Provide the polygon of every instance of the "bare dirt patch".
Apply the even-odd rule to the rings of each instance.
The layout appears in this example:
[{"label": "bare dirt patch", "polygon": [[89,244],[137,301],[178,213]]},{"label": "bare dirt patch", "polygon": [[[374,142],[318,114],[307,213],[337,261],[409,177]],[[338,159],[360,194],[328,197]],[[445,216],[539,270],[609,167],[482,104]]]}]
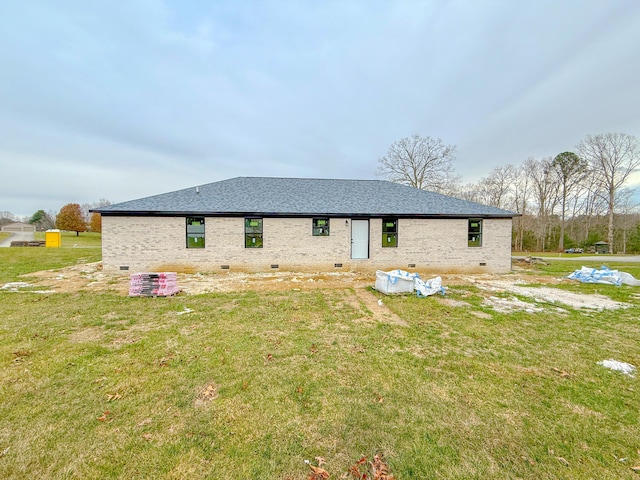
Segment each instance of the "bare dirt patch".
[{"label": "bare dirt patch", "polygon": [[[531,298],[537,303],[561,304],[575,308],[590,309],[599,311],[604,310],[614,310],[627,307],[630,305],[615,301],[606,296],[598,294],[583,294],[555,288],[545,287],[530,287],[522,286],[523,281],[511,281],[499,279],[472,279],[473,283],[479,288],[486,291],[495,292],[507,292]],[[526,303],[521,309],[529,309],[533,312],[539,309],[532,304],[513,299],[511,304]],[[507,310],[513,306],[507,307],[505,303]]]},{"label": "bare dirt patch", "polygon": [[393,312],[384,304],[384,301],[379,300],[374,294],[363,288],[355,290],[355,295],[372,314],[374,320],[384,323],[390,323],[403,326],[408,326],[408,323]]},{"label": "bare dirt patch", "polygon": [[[348,271],[334,272],[292,272],[282,271],[262,273],[231,272],[209,273],[178,273],[178,285],[183,295],[194,295],[208,293],[223,293],[247,291],[298,291],[318,289],[353,289],[355,298],[345,300],[354,306],[362,305],[371,312],[374,320],[402,324],[402,320],[394,314],[370,292],[365,289],[375,284],[374,274]],[[571,292],[553,287],[573,282],[565,278],[539,275],[517,267],[513,272],[506,274],[441,274],[444,287],[456,287],[473,285],[479,288],[486,298],[486,303],[504,311],[521,309],[535,312],[544,303],[596,310],[624,308],[629,305],[614,301],[603,295]],[[46,293],[80,291],[111,292],[128,295],[129,275],[104,274],[101,262],[86,264],[81,264],[60,269],[37,272],[28,274],[32,286],[47,287]],[[506,300],[495,296],[496,292],[506,292],[530,298],[534,303],[520,301],[516,299]],[[455,300],[439,299],[449,303],[454,307]],[[525,284],[541,284],[541,287],[529,287]],[[462,301],[457,306],[467,306]]]}]

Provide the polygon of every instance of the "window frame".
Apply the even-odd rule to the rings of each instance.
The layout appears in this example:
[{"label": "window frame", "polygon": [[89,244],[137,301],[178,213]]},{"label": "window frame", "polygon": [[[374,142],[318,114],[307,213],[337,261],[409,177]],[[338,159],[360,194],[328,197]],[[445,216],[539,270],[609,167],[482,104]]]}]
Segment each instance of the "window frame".
[{"label": "window frame", "polygon": [[[468,246],[470,248],[478,248],[483,246],[483,219],[479,218],[469,218],[468,221],[468,236],[467,234]],[[472,223],[478,223],[477,228],[472,229]]]},{"label": "window frame", "polygon": [[[398,223],[399,219],[396,217],[383,217],[382,220],[382,238],[381,236],[382,244],[382,248],[398,248]],[[394,225],[389,226],[388,223],[392,223]]]},{"label": "window frame", "polygon": [[[329,217],[312,217],[312,236],[330,236],[330,221]],[[326,222],[326,225],[319,225],[319,222]]]},{"label": "window frame", "polygon": [[[190,216],[185,218],[185,245],[187,249],[201,249],[206,248],[206,231],[205,216]],[[201,246],[198,242],[198,239],[202,239]],[[198,225],[191,223],[197,221]],[[194,228],[192,227],[202,227],[200,228]]]},{"label": "window frame", "polygon": [[[245,217],[244,220],[245,243],[245,248],[263,248],[263,227],[264,223],[262,217]],[[249,224],[254,221],[258,221],[258,225],[251,225]],[[251,238],[254,241],[250,241]]]}]

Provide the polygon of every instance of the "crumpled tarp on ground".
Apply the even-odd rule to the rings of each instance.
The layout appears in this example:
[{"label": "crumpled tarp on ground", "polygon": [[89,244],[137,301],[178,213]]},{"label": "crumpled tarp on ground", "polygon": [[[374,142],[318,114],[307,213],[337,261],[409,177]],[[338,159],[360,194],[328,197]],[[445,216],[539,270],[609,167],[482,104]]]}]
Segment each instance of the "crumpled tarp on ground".
[{"label": "crumpled tarp on ground", "polygon": [[567,278],[579,281],[583,283],[589,283],[610,284],[618,286],[624,284],[634,286],[640,286],[640,281],[630,274],[625,272],[620,272],[617,270],[612,270],[605,266],[603,266],[599,269],[586,267],[584,266],[579,270],[577,270],[570,274]]},{"label": "crumpled tarp on ground", "polygon": [[399,294],[416,292],[417,296],[421,297],[433,295],[437,293],[444,295],[446,290],[442,285],[442,281],[440,276],[435,277],[426,281],[421,279],[417,273],[410,273],[400,269],[387,272],[376,270],[376,276],[375,289],[385,294]]},{"label": "crumpled tarp on ground", "polygon": [[635,366],[625,362],[621,362],[613,359],[607,359],[609,360],[604,360],[596,363],[602,366],[609,369],[614,370],[633,377],[635,376],[636,367]]}]

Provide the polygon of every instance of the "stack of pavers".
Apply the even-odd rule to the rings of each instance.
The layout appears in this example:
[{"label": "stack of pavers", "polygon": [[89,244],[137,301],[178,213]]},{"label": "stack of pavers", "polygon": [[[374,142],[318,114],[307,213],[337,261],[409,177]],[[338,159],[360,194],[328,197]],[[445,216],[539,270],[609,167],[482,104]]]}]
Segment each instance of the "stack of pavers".
[{"label": "stack of pavers", "polygon": [[160,296],[171,296],[176,294],[180,291],[177,285],[177,276],[176,272],[158,272],[154,273],[136,273],[130,275],[129,296],[155,297]]}]

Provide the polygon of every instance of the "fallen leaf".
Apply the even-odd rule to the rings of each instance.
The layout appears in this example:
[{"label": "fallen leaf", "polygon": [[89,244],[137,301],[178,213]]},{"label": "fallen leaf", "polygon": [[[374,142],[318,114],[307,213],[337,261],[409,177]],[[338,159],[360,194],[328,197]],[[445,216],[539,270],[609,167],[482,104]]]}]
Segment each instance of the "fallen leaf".
[{"label": "fallen leaf", "polygon": [[300,386],[299,385],[296,389],[297,393],[302,394],[304,391],[302,387]]},{"label": "fallen leaf", "polygon": [[311,353],[314,354],[318,352],[318,347],[314,344],[313,343],[310,349]]},{"label": "fallen leaf", "polygon": [[98,421],[104,422],[108,420],[108,416],[109,416],[111,412],[107,410],[106,409],[100,417],[98,417]]},{"label": "fallen leaf", "polygon": [[153,436],[151,433],[145,433],[147,434],[143,434],[142,436],[145,440],[150,441],[152,440]]},{"label": "fallen leaf", "polygon": [[570,465],[568,461],[565,458],[561,457],[555,457],[558,461],[566,466],[568,466]]},{"label": "fallen leaf", "polygon": [[640,465],[636,465],[638,466],[634,466],[630,467],[632,471],[640,472]]},{"label": "fallen leaf", "polygon": [[523,455],[524,456],[521,456],[522,459],[527,462],[532,466],[533,466],[537,463],[535,461],[528,457]]},{"label": "fallen leaf", "polygon": [[570,375],[567,371],[561,370],[555,367],[553,367],[552,370],[557,373],[559,373],[561,377],[565,377],[565,378],[570,376]]},{"label": "fallen leaf", "polygon": [[136,426],[144,426],[152,423],[152,422],[151,418],[147,418],[143,420],[139,422],[138,422]]},{"label": "fallen leaf", "polygon": [[319,466],[323,466],[321,465],[326,464],[326,462],[324,458],[319,456],[316,456],[315,459],[318,465]]},{"label": "fallen leaf", "polygon": [[330,474],[325,469],[311,465],[309,465],[313,473],[309,478],[311,480],[320,480],[329,478]]},{"label": "fallen leaf", "polygon": [[217,399],[219,386],[214,383],[210,383],[200,390],[196,398],[195,403],[198,406],[202,406],[211,401]]},{"label": "fallen leaf", "polygon": [[122,398],[123,397],[119,394],[118,393],[114,394],[108,394],[107,397],[107,402],[113,401],[114,400],[118,400]]}]

